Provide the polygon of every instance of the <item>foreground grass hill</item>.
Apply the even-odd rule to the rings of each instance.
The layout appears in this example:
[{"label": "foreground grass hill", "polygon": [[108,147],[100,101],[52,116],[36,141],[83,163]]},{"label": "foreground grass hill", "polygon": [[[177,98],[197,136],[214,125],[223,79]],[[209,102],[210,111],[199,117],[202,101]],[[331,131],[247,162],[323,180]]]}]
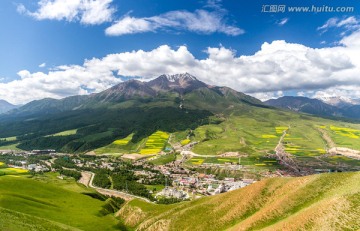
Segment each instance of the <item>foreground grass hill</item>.
[{"label": "foreground grass hill", "polygon": [[355,173],[343,173],[315,175],[298,178],[273,178],[258,182],[245,188],[227,193],[200,199],[175,205],[156,205],[134,200],[125,205],[117,214],[124,220],[126,225],[137,230],[258,230],[360,230],[360,172]]},{"label": "foreground grass hill", "polygon": [[111,213],[107,211],[109,200],[104,199],[92,190],[75,183],[73,179],[65,180],[58,179],[55,174],[50,173],[43,176],[39,176],[32,178],[25,176],[14,176],[12,175],[0,177],[0,230],[13,231],[38,231],[49,230],[53,231],[62,230],[105,230],[109,231],[114,230],[120,230],[121,226],[120,221]]}]

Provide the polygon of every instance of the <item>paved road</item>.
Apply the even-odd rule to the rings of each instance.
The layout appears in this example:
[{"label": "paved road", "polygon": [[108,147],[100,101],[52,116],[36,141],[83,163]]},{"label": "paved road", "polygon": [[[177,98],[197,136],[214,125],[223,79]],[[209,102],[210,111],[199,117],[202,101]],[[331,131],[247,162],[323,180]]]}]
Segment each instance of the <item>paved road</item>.
[{"label": "paved road", "polygon": [[[292,169],[296,172],[299,172],[300,170],[299,168],[293,159],[292,159],[290,154],[286,153],[285,149],[283,145],[283,140],[285,137],[287,133],[287,130],[284,130],[282,135],[275,149],[276,155],[278,160],[282,161],[283,164],[288,167]],[[287,129],[290,129],[290,125],[289,128]]]},{"label": "paved road", "polygon": [[[108,189],[104,189],[93,185],[93,181],[95,174],[91,172],[82,172],[83,177],[81,178],[85,178],[88,180],[80,179],[79,182],[82,183],[88,187],[95,189],[98,192],[104,195],[111,196],[120,197],[126,200],[131,200],[135,198],[145,201],[149,203],[154,203],[149,200],[149,199],[141,197],[127,193],[115,190]],[[89,176],[90,174],[90,178]]]}]

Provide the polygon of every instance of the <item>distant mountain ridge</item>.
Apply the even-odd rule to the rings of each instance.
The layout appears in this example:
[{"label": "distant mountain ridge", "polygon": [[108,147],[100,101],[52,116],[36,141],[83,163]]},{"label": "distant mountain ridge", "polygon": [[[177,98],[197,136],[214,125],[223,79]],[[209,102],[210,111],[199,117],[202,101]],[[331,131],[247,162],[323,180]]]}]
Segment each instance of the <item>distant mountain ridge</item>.
[{"label": "distant mountain ridge", "polygon": [[[323,100],[297,96],[286,96],[276,99],[271,99],[264,102],[266,105],[290,110],[300,112],[311,114],[319,116],[332,117],[344,117],[354,119],[360,119],[360,105],[352,105],[357,101],[350,101],[353,103],[346,103],[339,98],[331,98],[332,105],[324,102]],[[339,106],[333,106],[337,104]]]},{"label": "distant mountain ridge", "polygon": [[341,96],[335,96],[333,97],[321,97],[317,98],[326,103],[330,105],[335,106],[339,108],[351,107],[352,106],[356,105],[360,105],[360,99],[352,99],[347,97]]},{"label": "distant mountain ridge", "polygon": [[9,111],[18,107],[20,106],[14,105],[4,100],[0,100],[0,114],[5,113]]}]

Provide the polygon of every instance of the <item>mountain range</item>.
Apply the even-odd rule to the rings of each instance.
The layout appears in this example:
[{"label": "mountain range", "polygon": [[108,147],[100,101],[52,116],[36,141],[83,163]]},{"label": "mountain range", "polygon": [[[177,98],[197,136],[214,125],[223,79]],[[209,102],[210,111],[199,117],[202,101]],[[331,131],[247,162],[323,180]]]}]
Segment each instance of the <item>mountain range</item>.
[{"label": "mountain range", "polygon": [[277,99],[271,99],[264,102],[266,105],[275,107],[285,109],[291,110],[296,112],[300,112],[326,117],[342,117],[354,119],[360,119],[360,103],[356,100],[345,100],[339,97],[332,97],[324,99],[323,100],[297,96],[284,96]]},{"label": "mountain range", "polygon": [[[214,114],[230,112],[236,109],[251,107],[267,107],[260,100],[229,88],[209,85],[187,73],[174,75],[162,75],[152,81],[146,82],[131,80],[116,85],[100,93],[82,96],[73,96],[62,99],[45,99],[33,101],[25,105],[0,115],[0,134],[4,137],[18,137],[13,143],[18,143],[17,147],[25,150],[51,148],[68,152],[83,152],[109,144],[116,138],[134,134],[131,140],[135,143],[159,130],[170,132],[195,128],[203,124],[211,123],[219,119],[210,118]],[[62,131],[76,129],[77,133],[73,135],[56,137],[51,135]],[[4,141],[3,145],[12,143],[9,141]]]},{"label": "mountain range", "polygon": [[[72,153],[85,153],[96,150],[111,144],[116,140],[131,137],[127,149],[122,149],[122,153],[137,152],[144,147],[145,141],[153,134],[158,131],[174,134],[174,139],[178,142],[188,138],[198,143],[192,149],[195,153],[220,155],[227,152],[239,152],[261,157],[275,148],[283,130],[291,125],[293,134],[297,134],[302,150],[311,153],[316,156],[325,152],[321,135],[316,129],[320,126],[327,128],[327,132],[332,134],[331,126],[345,126],[334,120],[326,120],[308,115],[280,110],[274,106],[326,117],[341,116],[348,116],[352,118],[359,118],[358,107],[354,106],[345,109],[326,104],[320,100],[301,97],[285,97],[264,103],[253,97],[227,87],[215,86],[204,83],[189,73],[172,75],[162,75],[148,82],[133,80],[120,83],[102,92],[89,95],[73,96],[58,100],[48,98],[34,101],[0,115],[0,149],[6,149],[15,147],[23,150],[44,149],[54,149],[58,151]],[[345,143],[348,147],[357,149],[356,140]],[[299,159],[305,166],[313,161]],[[302,133],[303,129],[312,130],[311,135]],[[357,125],[347,125],[357,131]],[[357,163],[346,168],[357,167]],[[356,132],[351,136],[358,137]],[[312,143],[304,142],[310,139]]]},{"label": "mountain range", "polygon": [[23,106],[7,112],[3,117],[12,116],[23,116],[51,114],[70,111],[89,109],[116,107],[125,108],[134,106],[138,106],[146,102],[149,105],[157,105],[160,103],[171,106],[179,106],[186,103],[187,108],[191,108],[195,109],[199,107],[197,98],[203,101],[207,101],[212,104],[214,109],[222,109],[227,106],[230,106],[231,102],[240,102],[253,105],[264,106],[262,102],[255,98],[231,89],[227,87],[218,87],[208,85],[186,72],[185,74],[167,75],[162,75],[151,81],[147,82],[143,82],[136,80],[131,80],[123,82],[97,94],[73,96],[58,100],[49,98],[33,101]]}]

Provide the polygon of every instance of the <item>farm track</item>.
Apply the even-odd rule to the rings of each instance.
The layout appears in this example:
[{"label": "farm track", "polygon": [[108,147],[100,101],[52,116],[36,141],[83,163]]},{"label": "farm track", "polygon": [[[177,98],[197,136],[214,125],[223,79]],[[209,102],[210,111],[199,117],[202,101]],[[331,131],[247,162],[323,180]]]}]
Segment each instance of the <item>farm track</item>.
[{"label": "farm track", "polygon": [[349,158],[360,160],[360,151],[348,148],[342,147],[337,147],[335,143],[325,130],[319,128],[318,130],[321,132],[323,138],[326,142],[328,149],[326,150],[329,155],[332,156],[338,154],[342,155]]}]

